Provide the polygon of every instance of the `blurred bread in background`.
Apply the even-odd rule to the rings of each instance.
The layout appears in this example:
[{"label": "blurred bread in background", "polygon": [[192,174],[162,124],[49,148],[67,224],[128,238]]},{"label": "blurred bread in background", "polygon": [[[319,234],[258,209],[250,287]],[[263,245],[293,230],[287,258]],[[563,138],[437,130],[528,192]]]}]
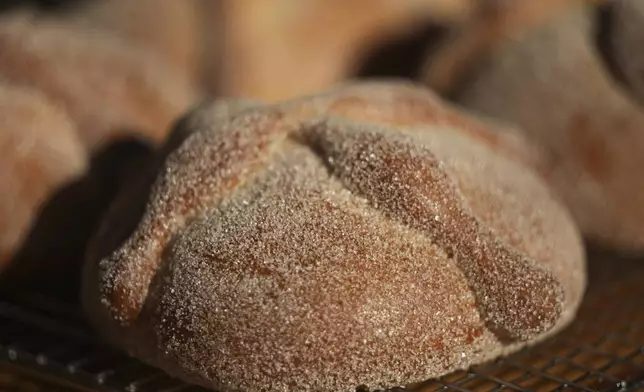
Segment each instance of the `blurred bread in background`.
[{"label": "blurred bread in background", "polygon": [[249,97],[265,101],[277,101],[315,92],[337,83],[354,73],[361,59],[372,48],[380,43],[417,30],[429,21],[449,23],[462,22],[472,15],[478,4],[476,0],[417,0],[411,1],[383,0],[356,0],[352,1],[334,0],[280,0],[268,2],[261,0],[222,0],[221,4],[224,23],[222,65],[217,91],[222,95],[236,97]]},{"label": "blurred bread in background", "polygon": [[505,40],[517,38],[573,5],[583,3],[579,0],[548,0],[526,1],[480,0],[477,14],[469,22],[458,26],[452,26],[448,34],[434,52],[429,54],[421,69],[420,79],[436,91],[448,95],[461,84],[471,70],[476,67],[481,57]]},{"label": "blurred bread in background", "polygon": [[61,108],[57,107],[42,93],[36,90],[2,83],[0,89],[0,177],[2,184],[2,193],[0,207],[0,270],[2,270],[20,246],[40,210],[40,206],[61,187],[81,176],[87,168],[87,155],[76,132],[75,125]]},{"label": "blurred bread in background", "polygon": [[164,139],[169,123],[193,103],[195,95],[188,82],[163,61],[144,49],[99,32],[65,24],[52,18],[45,18],[26,13],[14,13],[1,16],[0,23],[0,76],[14,83],[41,90],[53,101],[62,106],[76,125],[81,140],[88,150],[94,150],[108,142],[125,134],[134,134],[147,139],[158,141]]},{"label": "blurred bread in background", "polygon": [[74,5],[64,17],[69,22],[90,29],[103,31],[116,36],[128,44],[143,47],[155,53],[183,77],[191,82],[195,88],[200,88],[203,76],[210,64],[206,57],[208,53],[216,53],[220,51],[216,43],[217,31],[208,31],[220,25],[216,11],[216,1],[201,0],[97,0],[82,2]]},{"label": "blurred bread in background", "polygon": [[644,182],[640,174],[644,161],[641,152],[644,147],[644,108],[636,102],[611,71],[597,42],[600,27],[597,13],[587,5],[578,4],[554,15],[539,27],[529,29],[516,36],[508,35],[477,59],[476,67],[454,93],[455,100],[466,108],[518,125],[534,144],[541,146],[546,152],[539,170],[568,206],[581,229],[588,237],[605,245],[632,251],[641,251],[644,246]]},{"label": "blurred bread in background", "polygon": [[19,281],[15,277],[47,276],[43,281],[69,286],[69,282],[52,277],[67,274],[82,257],[86,240],[119,187],[124,174],[137,172],[137,156],[144,157],[150,146],[164,140],[172,122],[195,102],[199,96],[188,79],[169,62],[153,51],[110,32],[68,22],[63,16],[36,12],[32,10],[4,12],[0,18],[0,78],[13,87],[2,90],[2,121],[6,124],[0,132],[3,143],[2,166],[0,176],[4,191],[0,196],[3,213],[0,235],[2,239],[2,264],[13,264],[4,277],[10,281]]}]

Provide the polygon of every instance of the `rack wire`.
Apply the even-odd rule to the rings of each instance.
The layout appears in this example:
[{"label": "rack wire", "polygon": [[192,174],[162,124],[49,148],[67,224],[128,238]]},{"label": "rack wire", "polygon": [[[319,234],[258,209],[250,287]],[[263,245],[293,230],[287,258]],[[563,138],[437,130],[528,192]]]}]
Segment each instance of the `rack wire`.
[{"label": "rack wire", "polygon": [[[625,392],[644,391],[644,261],[630,261],[595,258],[592,267],[588,292],[577,317],[572,325],[560,334],[544,343],[491,363],[451,374],[442,378],[407,387],[406,391],[423,392],[446,391],[471,392],[561,392],[573,391],[594,392]],[[89,329],[78,312],[71,305],[30,293],[0,292],[0,391],[13,390],[28,392],[96,391],[107,392],[198,392],[206,389],[186,384],[102,344]],[[404,390],[396,387],[389,392]]]}]

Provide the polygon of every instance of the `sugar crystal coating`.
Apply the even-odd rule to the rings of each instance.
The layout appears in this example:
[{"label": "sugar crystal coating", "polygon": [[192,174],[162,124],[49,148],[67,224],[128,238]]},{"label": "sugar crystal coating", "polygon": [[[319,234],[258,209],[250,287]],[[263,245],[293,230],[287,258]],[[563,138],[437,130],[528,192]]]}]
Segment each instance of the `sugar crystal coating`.
[{"label": "sugar crystal coating", "polygon": [[[567,215],[534,173],[516,157],[517,151],[530,151],[507,131],[492,133],[481,121],[465,117],[440,103],[430,92],[403,83],[375,82],[348,85],[327,93],[270,106],[240,105],[229,112],[225,103],[215,103],[211,118],[202,109],[180,122],[194,132],[176,131],[181,141],[161,163],[150,192],[137,195],[147,201],[131,235],[103,244],[118,222],[132,220],[127,208],[115,208],[87,261],[84,286],[85,307],[100,329],[117,343],[139,357],[189,381],[227,391],[350,390],[358,385],[383,387],[419,381],[498,356],[556,332],[572,319],[585,284],[583,258],[579,238]],[[512,220],[522,233],[513,233]]]}]

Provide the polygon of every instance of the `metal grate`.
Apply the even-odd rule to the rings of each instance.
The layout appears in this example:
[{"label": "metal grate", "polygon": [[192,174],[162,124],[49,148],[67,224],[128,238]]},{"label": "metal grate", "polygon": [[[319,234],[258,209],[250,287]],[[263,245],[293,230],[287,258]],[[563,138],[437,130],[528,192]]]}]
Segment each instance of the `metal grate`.
[{"label": "metal grate", "polygon": [[[431,380],[408,388],[418,392],[449,391],[471,392],[532,391],[540,392],[555,391],[616,392],[644,391],[644,261],[625,261],[595,257],[592,265],[589,290],[575,323],[559,335],[541,344],[490,364],[451,374],[439,380]],[[4,293],[0,295],[0,390],[37,391],[57,391],[198,392],[206,389],[188,385],[100,343],[87,327],[78,313],[71,306],[30,294]]]}]

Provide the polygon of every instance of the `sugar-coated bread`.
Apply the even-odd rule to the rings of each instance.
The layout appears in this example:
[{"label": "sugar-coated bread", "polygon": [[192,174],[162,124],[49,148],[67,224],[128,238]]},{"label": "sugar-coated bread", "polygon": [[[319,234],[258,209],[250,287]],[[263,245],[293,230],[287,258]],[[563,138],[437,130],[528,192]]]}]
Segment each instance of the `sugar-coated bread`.
[{"label": "sugar-coated bread", "polygon": [[110,35],[54,20],[42,19],[23,13],[11,13],[0,17],[0,75],[11,82],[28,86],[42,91],[55,103],[63,108],[75,123],[81,140],[86,147],[93,151],[124,135],[135,136],[154,141],[164,139],[171,122],[192,104],[194,97],[190,84],[153,54]]},{"label": "sugar-coated bread", "polygon": [[28,88],[13,86],[4,83],[0,85],[0,176],[2,187],[0,199],[0,270],[2,270],[18,249],[34,222],[43,203],[55,192],[84,173],[87,165],[87,155],[76,134],[74,125],[64,112],[54,105],[40,92]]},{"label": "sugar-coated bread", "polygon": [[532,142],[542,147],[546,154],[539,170],[568,206],[581,229],[587,236],[604,244],[625,250],[641,252],[644,248],[644,180],[640,174],[644,161],[641,151],[644,146],[644,110],[610,73],[600,54],[595,41],[596,27],[591,9],[574,7],[554,18],[539,28],[508,39],[491,52],[456,98],[459,103],[473,111],[518,125]]},{"label": "sugar-coated bread", "polygon": [[243,102],[219,102],[203,106],[182,120],[147,176],[140,178],[117,201],[90,248],[84,272],[83,305],[98,329],[110,340],[140,358],[186,380],[224,391],[349,391],[359,385],[382,387],[416,382],[503,355],[556,332],[572,320],[585,287],[584,258],[579,236],[566,212],[528,165],[534,152],[511,129],[474,118],[444,104],[426,89],[396,81],[347,84],[327,93],[269,106]]}]

